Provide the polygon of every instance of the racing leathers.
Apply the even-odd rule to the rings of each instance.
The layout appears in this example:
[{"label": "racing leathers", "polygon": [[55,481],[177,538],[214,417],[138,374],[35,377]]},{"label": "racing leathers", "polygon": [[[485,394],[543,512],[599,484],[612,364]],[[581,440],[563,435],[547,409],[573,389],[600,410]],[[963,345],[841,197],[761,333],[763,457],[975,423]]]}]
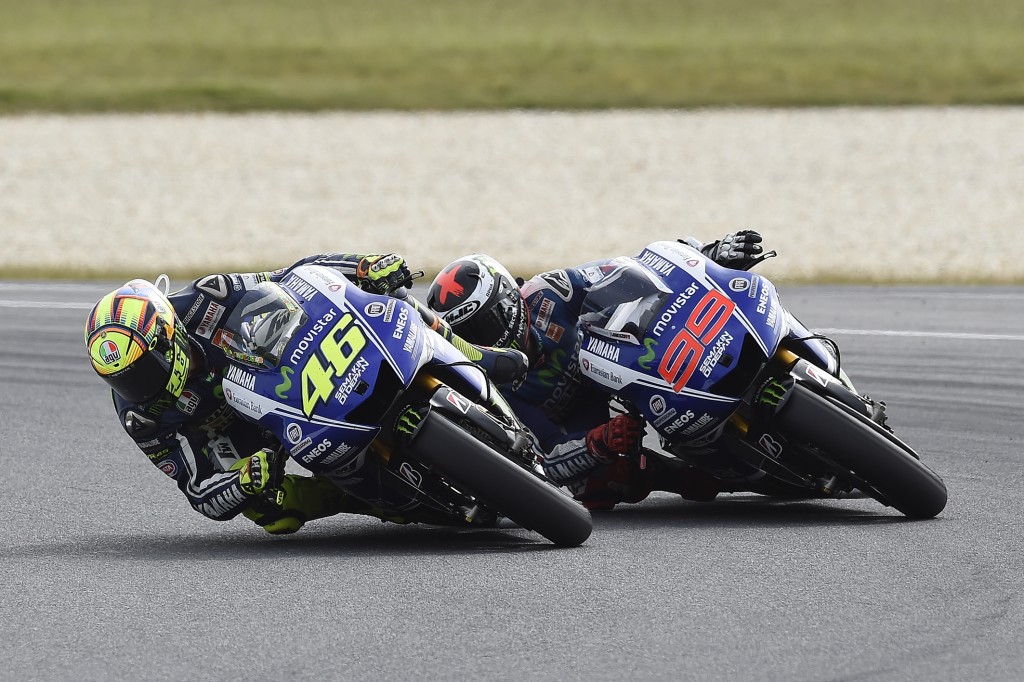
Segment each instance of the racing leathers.
[{"label": "racing leathers", "polygon": [[245,293],[265,281],[287,281],[291,269],[302,264],[317,264],[335,268],[362,286],[368,286],[368,272],[377,257],[336,253],[309,256],[287,268],[271,272],[210,274],[167,296],[177,316],[187,329],[193,359],[192,370],[178,399],[166,392],[146,403],[133,403],[112,392],[115,408],[123,428],[156,467],[173,479],[193,509],[214,520],[230,520],[242,512],[270,532],[292,532],[309,520],[341,512],[370,513],[363,505],[317,477],[284,476],[275,499],[246,490],[243,463],[258,450],[280,446],[271,434],[241,418],[226,404],[220,382],[229,360],[216,344],[219,328]]},{"label": "racing leathers", "polygon": [[529,372],[519,381],[501,386],[502,391],[513,409],[536,436],[544,454],[541,463],[547,476],[580,496],[586,487],[588,477],[607,463],[606,459],[587,447],[587,434],[592,428],[609,420],[609,399],[607,395],[586,387],[581,381],[578,362],[581,337],[577,325],[583,302],[589,289],[615,267],[612,259],[587,263],[578,267],[550,271],[535,276],[521,285],[520,290],[529,311],[531,329],[528,355],[531,361]]}]

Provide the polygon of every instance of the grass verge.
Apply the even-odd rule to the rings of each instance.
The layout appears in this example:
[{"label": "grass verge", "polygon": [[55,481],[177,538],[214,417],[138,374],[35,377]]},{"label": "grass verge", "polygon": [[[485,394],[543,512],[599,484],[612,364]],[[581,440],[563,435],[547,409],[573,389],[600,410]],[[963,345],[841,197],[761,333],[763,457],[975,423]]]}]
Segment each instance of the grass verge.
[{"label": "grass verge", "polygon": [[1017,0],[558,0],[290,0],[175,0],[0,0],[0,113],[110,111],[565,108],[574,109],[772,105],[1024,103],[1024,4]]}]

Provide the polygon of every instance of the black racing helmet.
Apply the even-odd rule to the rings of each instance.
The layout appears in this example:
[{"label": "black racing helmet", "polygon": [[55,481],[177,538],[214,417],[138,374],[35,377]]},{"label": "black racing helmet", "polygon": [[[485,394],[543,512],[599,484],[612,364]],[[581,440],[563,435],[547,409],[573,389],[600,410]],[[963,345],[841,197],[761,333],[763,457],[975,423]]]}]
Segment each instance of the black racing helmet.
[{"label": "black racing helmet", "polygon": [[489,256],[482,254],[472,254],[455,260],[441,271],[430,285],[426,300],[429,307],[443,318],[455,333],[467,341],[481,346],[514,348],[526,352],[529,333],[529,315],[515,280],[505,267]]}]

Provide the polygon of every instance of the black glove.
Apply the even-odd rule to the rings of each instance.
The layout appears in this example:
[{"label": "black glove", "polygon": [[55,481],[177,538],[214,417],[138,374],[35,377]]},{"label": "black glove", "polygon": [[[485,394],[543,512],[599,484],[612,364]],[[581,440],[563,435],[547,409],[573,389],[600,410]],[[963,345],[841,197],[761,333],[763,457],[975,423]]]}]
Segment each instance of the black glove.
[{"label": "black glove", "polygon": [[741,270],[747,270],[759,261],[758,257],[763,250],[760,244],[762,237],[758,232],[751,230],[742,230],[735,233],[726,234],[722,239],[706,245],[701,249],[702,253],[721,266]]},{"label": "black glove", "polygon": [[361,288],[380,294],[389,295],[403,286],[412,287],[412,275],[402,256],[394,253],[380,255],[370,255],[363,258],[358,264],[356,274]]}]

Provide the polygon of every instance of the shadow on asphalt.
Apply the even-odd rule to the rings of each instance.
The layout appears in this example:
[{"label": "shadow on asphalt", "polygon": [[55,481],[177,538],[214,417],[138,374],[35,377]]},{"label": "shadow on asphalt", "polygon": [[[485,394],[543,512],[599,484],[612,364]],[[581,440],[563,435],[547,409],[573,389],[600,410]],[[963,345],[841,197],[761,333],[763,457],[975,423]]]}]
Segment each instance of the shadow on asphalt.
[{"label": "shadow on asphalt", "polygon": [[887,507],[865,496],[856,496],[841,500],[817,500],[813,499],[785,500],[750,494],[721,495],[714,502],[691,502],[669,494],[658,493],[639,504],[619,504],[611,511],[594,513],[595,533],[603,529],[636,527],[707,528],[723,527],[794,528],[824,526],[905,524],[926,522],[909,519],[893,508]]},{"label": "shadow on asphalt", "polygon": [[8,558],[48,558],[86,560],[133,559],[201,562],[215,560],[276,557],[324,557],[365,556],[370,553],[383,556],[456,555],[558,551],[559,549],[540,536],[510,524],[505,528],[478,530],[417,525],[331,523],[332,519],[326,519],[314,526],[308,527],[293,536],[270,536],[255,528],[235,529],[226,533],[216,529],[212,531],[145,533],[123,533],[105,532],[88,535],[78,540],[27,544],[8,548],[3,554]]},{"label": "shadow on asphalt", "polygon": [[[229,528],[197,526],[195,531],[183,530],[158,532],[109,530],[82,534],[80,539],[9,546],[3,553],[5,558],[24,559],[41,558],[83,560],[129,559],[164,561],[186,560],[193,562],[275,557],[340,557],[373,555],[394,557],[524,553],[562,551],[540,536],[505,521],[498,528],[478,530],[420,525],[381,524],[362,517],[340,516],[315,522],[293,536],[268,536],[254,527],[236,526]],[[688,502],[670,494],[657,493],[640,504],[620,504],[612,511],[594,513],[594,540],[603,533],[628,532],[642,527],[645,531],[750,527],[784,529],[918,523],[870,499],[828,500],[779,500],[756,495],[727,495],[709,503]]]}]

